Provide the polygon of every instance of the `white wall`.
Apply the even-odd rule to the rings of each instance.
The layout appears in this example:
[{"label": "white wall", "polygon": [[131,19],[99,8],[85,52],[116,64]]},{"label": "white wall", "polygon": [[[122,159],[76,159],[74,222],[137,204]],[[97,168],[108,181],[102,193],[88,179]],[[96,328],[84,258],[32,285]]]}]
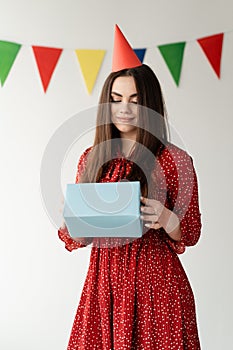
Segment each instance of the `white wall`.
[{"label": "white wall", "polygon": [[[87,270],[90,250],[89,248],[70,253],[66,252],[58,238],[55,228],[44,211],[40,193],[40,165],[45,147],[56,129],[66,120],[77,113],[96,104],[103,81],[110,71],[114,24],[118,23],[133,46],[149,48],[144,61],[154,69],[162,84],[171,122],[179,133],[194,161],[198,174],[203,225],[202,237],[197,246],[189,249],[181,258],[191,282],[196,298],[197,310],[202,348],[208,350],[230,349],[233,343],[232,328],[232,302],[233,286],[231,277],[232,233],[232,142],[231,132],[232,128],[233,34],[232,15],[233,5],[231,0],[218,0],[172,1],[146,0],[142,2],[120,0],[116,1],[33,0],[0,0],[1,15],[0,30],[0,40],[18,41],[23,45],[4,87],[0,89],[1,145],[1,252],[0,259],[1,283],[0,314],[0,348],[6,350],[65,350]],[[87,94],[73,50],[77,48],[99,48],[108,50],[95,87],[91,97]],[[31,44],[65,48],[46,94],[42,90],[30,47]],[[189,41],[186,48],[180,86],[176,87],[155,45],[182,40]],[[221,32],[226,32],[223,49],[221,81],[217,79],[197,44],[193,39]],[[89,144],[85,140],[83,149]],[[71,176],[75,174],[75,164]]]}]

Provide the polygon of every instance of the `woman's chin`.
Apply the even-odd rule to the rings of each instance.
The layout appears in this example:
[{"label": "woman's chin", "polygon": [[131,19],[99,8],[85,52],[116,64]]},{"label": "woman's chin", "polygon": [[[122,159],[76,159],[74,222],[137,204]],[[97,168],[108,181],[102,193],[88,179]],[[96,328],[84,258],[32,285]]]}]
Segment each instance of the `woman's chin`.
[{"label": "woman's chin", "polygon": [[124,132],[131,132],[135,130],[136,132],[136,126],[135,126],[128,124],[119,123],[115,124],[115,125],[119,131]]}]

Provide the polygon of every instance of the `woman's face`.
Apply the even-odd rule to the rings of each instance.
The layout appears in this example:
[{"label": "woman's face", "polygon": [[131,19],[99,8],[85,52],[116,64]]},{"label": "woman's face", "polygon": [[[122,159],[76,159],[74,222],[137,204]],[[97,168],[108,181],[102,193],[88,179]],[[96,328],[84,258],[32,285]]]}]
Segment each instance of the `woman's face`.
[{"label": "woman's face", "polygon": [[137,104],[138,98],[134,78],[130,76],[123,76],[115,79],[112,86],[111,97],[111,107],[112,115],[111,119],[113,123],[120,132],[121,137],[136,140],[137,126]]}]

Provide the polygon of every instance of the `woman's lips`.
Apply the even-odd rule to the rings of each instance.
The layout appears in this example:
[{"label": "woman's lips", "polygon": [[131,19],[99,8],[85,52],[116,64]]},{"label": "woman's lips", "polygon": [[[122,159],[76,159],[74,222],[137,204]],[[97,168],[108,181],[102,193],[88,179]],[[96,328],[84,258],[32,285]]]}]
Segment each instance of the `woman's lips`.
[{"label": "woman's lips", "polygon": [[128,123],[133,121],[136,119],[134,117],[128,118],[130,117],[116,117],[116,121],[119,122]]}]

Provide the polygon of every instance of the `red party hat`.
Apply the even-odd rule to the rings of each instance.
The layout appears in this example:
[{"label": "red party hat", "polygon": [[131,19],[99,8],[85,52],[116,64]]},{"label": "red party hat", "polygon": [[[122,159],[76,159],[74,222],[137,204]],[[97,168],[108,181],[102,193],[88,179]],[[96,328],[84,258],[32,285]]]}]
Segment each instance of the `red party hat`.
[{"label": "red party hat", "polygon": [[113,48],[112,70],[112,72],[116,72],[125,69],[137,67],[142,65],[141,61],[139,59],[134,51],[117,25],[115,25],[114,50]]}]

